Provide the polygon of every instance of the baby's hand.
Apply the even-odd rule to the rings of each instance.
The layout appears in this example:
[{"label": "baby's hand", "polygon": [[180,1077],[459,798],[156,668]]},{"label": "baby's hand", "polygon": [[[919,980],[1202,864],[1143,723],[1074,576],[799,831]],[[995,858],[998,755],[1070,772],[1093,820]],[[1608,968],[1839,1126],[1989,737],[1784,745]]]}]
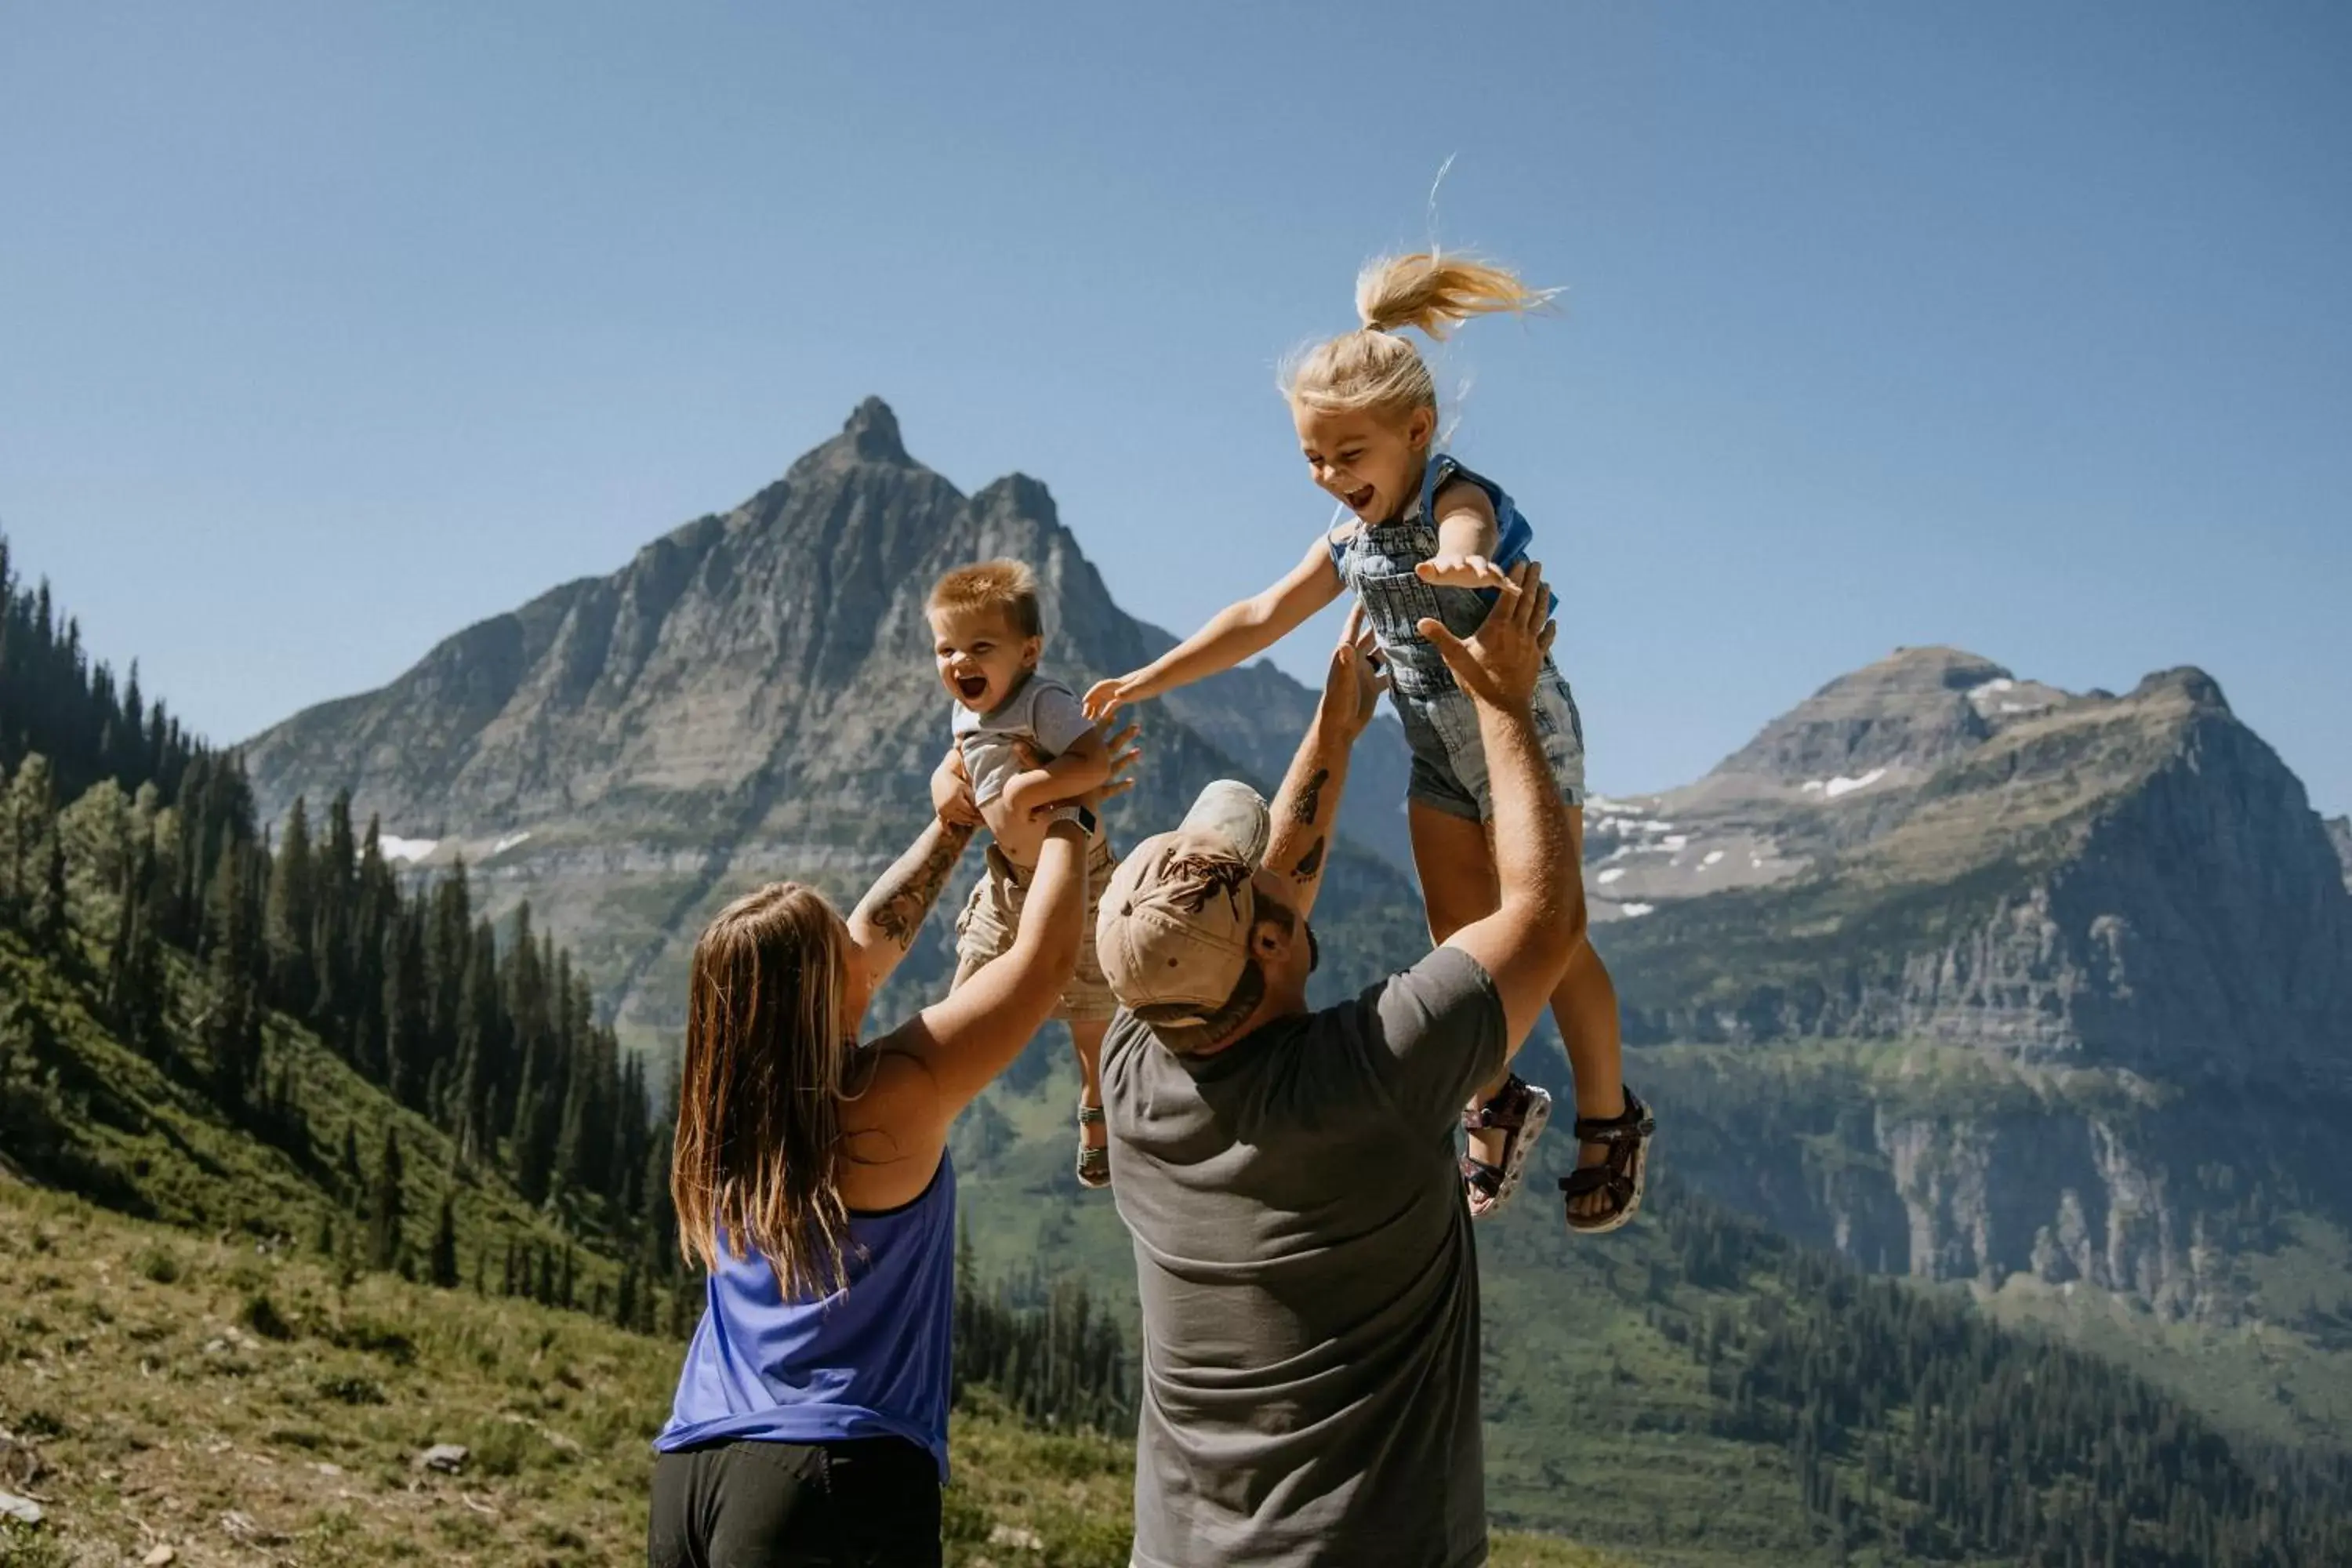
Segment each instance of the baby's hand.
[{"label": "baby's hand", "polygon": [[1099,680],[1088,689],[1082,700],[1082,709],[1087,720],[1099,723],[1136,695],[1132,688],[1133,676],[1124,676]]},{"label": "baby's hand", "polygon": [[1435,585],[1476,589],[1499,589],[1508,585],[1510,578],[1486,556],[1442,551],[1416,567],[1416,574],[1422,581]]},{"label": "baby's hand", "polygon": [[983,825],[982,815],[972,800],[969,783],[961,769],[960,755],[952,750],[931,776],[930,790],[935,813],[941,822],[957,826],[979,827]]}]

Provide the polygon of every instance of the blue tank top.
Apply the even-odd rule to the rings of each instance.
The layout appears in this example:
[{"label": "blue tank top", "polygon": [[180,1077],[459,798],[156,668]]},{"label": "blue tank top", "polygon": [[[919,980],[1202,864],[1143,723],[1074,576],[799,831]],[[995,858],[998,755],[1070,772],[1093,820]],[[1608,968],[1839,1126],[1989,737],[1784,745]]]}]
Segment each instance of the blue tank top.
[{"label": "blue tank top", "polygon": [[930,1451],[946,1480],[954,1285],[955,1176],[944,1151],[933,1179],[919,1198],[888,1212],[852,1211],[845,1286],[821,1298],[786,1300],[771,1262],[758,1252],[736,1260],[720,1248],[720,1268],[708,1279],[706,1310],[686,1355],[671,1417],[654,1442],[657,1451],[668,1451],[718,1440],[745,1439],[810,1443],[873,1436],[900,1436]]}]

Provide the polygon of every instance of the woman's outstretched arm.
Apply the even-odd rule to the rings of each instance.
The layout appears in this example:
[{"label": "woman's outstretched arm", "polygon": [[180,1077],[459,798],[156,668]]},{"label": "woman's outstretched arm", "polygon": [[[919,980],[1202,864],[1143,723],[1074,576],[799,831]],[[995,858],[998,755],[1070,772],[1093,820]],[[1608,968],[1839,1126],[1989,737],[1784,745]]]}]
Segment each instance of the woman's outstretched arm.
[{"label": "woman's outstretched arm", "polygon": [[975,826],[950,822],[935,816],[904,853],[872,886],[848,918],[848,931],[859,956],[866,996],[879,989],[910,949],[920,928],[937,902],[956,863],[975,835]]}]

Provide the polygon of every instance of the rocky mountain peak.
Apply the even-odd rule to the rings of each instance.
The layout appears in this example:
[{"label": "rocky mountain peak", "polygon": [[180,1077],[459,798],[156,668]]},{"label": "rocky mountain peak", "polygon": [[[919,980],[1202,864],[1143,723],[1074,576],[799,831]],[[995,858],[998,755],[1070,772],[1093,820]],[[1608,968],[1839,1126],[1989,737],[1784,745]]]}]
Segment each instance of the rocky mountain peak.
[{"label": "rocky mountain peak", "polygon": [[1001,513],[1058,527],[1058,510],[1046,484],[1026,474],[1016,471],[989,483],[971,497],[971,510],[983,516]]},{"label": "rocky mountain peak", "polygon": [[2018,686],[2009,669],[1979,656],[1948,647],[1900,647],[1889,656],[1832,680],[1760,731],[1748,745],[1720,764],[1712,777],[1736,776],[1792,787],[1897,767],[1924,768],[1974,746],[1989,736],[1993,726],[1980,708],[1980,695]]},{"label": "rocky mountain peak", "polygon": [[2176,693],[2192,707],[2214,710],[2222,714],[2231,713],[2230,706],[2218,681],[2202,669],[2193,666],[2180,666],[2151,673],[2142,679],[2129,696],[2134,700],[2156,698]]},{"label": "rocky mountain peak", "polygon": [[879,396],[869,396],[860,402],[845,423],[839,441],[860,458],[869,461],[904,465],[911,461],[903,443],[899,425],[893,410]]}]

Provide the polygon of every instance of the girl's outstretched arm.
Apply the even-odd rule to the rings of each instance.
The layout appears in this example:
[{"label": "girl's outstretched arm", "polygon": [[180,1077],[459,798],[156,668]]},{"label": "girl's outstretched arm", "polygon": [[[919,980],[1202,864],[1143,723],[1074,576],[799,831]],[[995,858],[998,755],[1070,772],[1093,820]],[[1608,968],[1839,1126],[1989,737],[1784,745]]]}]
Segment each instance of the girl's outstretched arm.
[{"label": "girl's outstretched arm", "polygon": [[1490,559],[1498,546],[1499,524],[1490,498],[1477,485],[1457,479],[1438,493],[1432,506],[1439,520],[1437,552],[1416,568],[1416,574],[1432,584],[1477,589],[1502,589],[1510,580]]},{"label": "girl's outstretched arm", "polygon": [[1275,643],[1336,599],[1344,585],[1325,540],[1319,536],[1297,566],[1273,587],[1220,611],[1205,626],[1142,669],[1096,683],[1084,699],[1086,715],[1098,721],[1126,703],[1155,697],[1234,667]]}]

